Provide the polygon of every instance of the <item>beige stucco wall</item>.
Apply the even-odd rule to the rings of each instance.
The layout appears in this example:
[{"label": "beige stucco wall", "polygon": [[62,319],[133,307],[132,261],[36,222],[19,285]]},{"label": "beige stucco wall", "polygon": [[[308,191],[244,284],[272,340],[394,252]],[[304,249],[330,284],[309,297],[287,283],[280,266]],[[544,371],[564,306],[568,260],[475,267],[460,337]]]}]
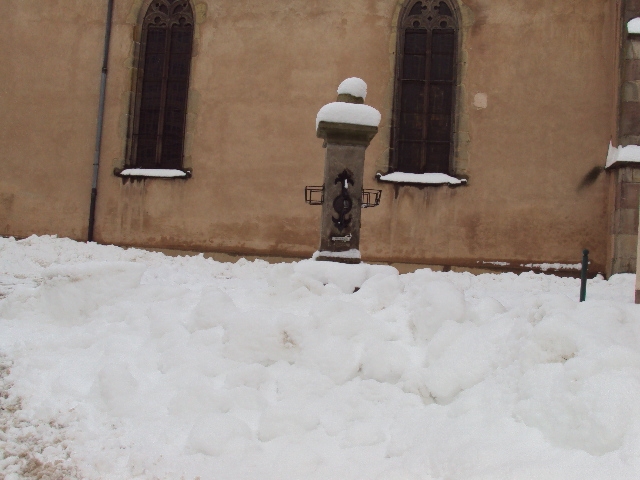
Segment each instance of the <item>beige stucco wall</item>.
[{"label": "beige stucco wall", "polygon": [[0,133],[0,234],[22,236],[33,234],[54,234],[80,239],[86,239],[98,100],[106,2],[96,1],[81,1],[1,0],[0,5]]},{"label": "beige stucco wall", "polygon": [[[335,100],[335,88],[345,77],[359,76],[369,83],[368,103],[384,113],[380,130],[367,152],[364,187],[383,189],[381,206],[363,211],[362,254],[368,260],[451,265],[480,265],[484,261],[579,263],[582,248],[590,248],[594,268],[603,270],[607,260],[608,182],[604,174],[585,187],[582,181],[593,167],[603,165],[609,141],[615,133],[617,78],[618,14],[615,0],[465,0],[459,8],[463,19],[458,116],[458,170],[469,176],[468,187],[396,187],[375,182],[375,173],[387,164],[394,64],[395,24],[400,4],[395,0],[357,0],[289,1],[195,0],[198,19],[191,81],[185,166],[193,167],[193,178],[186,180],[152,180],[125,182],[113,175],[113,167],[123,167],[136,38],[135,23],[148,0],[116,0],[97,211],[96,238],[103,243],[289,256],[308,256],[317,248],[320,211],[304,203],[303,186],[322,184],[324,152],[314,130],[316,112],[324,104]],[[0,195],[18,194],[7,220],[0,216],[3,233],[51,232],[77,237],[82,234],[88,207],[105,1],[79,0],[66,7],[75,11],[66,18],[52,10],[18,29],[13,25],[20,16],[6,4],[38,12],[35,1],[0,2],[0,36],[16,45],[27,41],[36,56],[31,73],[16,65],[9,84],[3,69],[0,81],[3,180],[12,171],[20,172],[0,187]],[[65,67],[36,68],[62,56]],[[486,94],[486,108],[474,107],[475,94]],[[31,186],[33,172],[42,172],[40,180]],[[65,34],[57,22],[73,23]],[[29,195],[46,195],[47,202],[30,199]],[[66,82],[74,82],[73,95],[63,87]],[[16,91],[11,99],[2,92]]]}]

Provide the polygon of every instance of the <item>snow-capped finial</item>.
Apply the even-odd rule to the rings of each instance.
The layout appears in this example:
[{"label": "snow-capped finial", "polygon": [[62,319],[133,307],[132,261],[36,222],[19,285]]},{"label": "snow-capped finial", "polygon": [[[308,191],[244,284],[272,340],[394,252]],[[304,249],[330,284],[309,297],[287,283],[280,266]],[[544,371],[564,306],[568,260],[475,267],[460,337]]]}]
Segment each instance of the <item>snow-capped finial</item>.
[{"label": "snow-capped finial", "polygon": [[374,127],[378,127],[381,119],[381,114],[374,108],[363,103],[366,96],[367,90],[367,84],[360,78],[353,77],[345,80],[339,85],[337,101],[323,106],[318,113],[316,119],[316,131],[320,122],[337,123],[342,123]]},{"label": "snow-capped finial", "polygon": [[344,95],[342,94],[350,95],[357,98],[362,98],[363,102],[366,97],[367,91],[367,85],[362,79],[355,77],[351,77],[344,80],[339,86],[337,91],[338,95]]}]

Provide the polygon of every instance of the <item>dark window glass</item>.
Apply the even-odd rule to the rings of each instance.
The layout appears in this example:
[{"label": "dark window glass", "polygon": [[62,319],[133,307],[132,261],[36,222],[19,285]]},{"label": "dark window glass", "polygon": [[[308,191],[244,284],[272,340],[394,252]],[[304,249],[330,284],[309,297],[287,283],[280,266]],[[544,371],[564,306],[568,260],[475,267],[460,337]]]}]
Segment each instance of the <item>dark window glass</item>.
[{"label": "dark window glass", "polygon": [[400,119],[400,131],[401,139],[414,140],[420,141],[423,137],[423,131],[425,123],[423,114],[413,114],[403,113]]},{"label": "dark window glass", "polygon": [[420,15],[422,12],[422,6],[423,8],[422,2],[416,2],[413,6],[409,13],[409,15],[413,16],[414,15]]},{"label": "dark window glass", "polygon": [[408,30],[405,32],[404,53],[407,54],[422,55],[426,55],[427,42],[428,36],[428,32],[425,30]]},{"label": "dark window glass", "polygon": [[439,2],[438,9],[439,14],[441,15],[453,17],[453,13],[450,7],[444,2]]},{"label": "dark window glass", "polygon": [[183,155],[190,67],[193,43],[193,12],[188,0],[154,0],[149,7],[143,22],[138,71],[138,88],[133,131],[130,164],[142,168],[181,168]]},{"label": "dark window glass", "polygon": [[453,145],[453,117],[454,91],[456,83],[455,60],[457,25],[453,6],[447,2],[432,0],[411,0],[405,8],[399,24],[398,57],[394,111],[391,166],[393,170],[414,173],[439,172],[448,174]]},{"label": "dark window glass", "polygon": [[402,113],[420,113],[424,112],[424,105],[425,83],[416,81],[402,81],[401,103]]}]

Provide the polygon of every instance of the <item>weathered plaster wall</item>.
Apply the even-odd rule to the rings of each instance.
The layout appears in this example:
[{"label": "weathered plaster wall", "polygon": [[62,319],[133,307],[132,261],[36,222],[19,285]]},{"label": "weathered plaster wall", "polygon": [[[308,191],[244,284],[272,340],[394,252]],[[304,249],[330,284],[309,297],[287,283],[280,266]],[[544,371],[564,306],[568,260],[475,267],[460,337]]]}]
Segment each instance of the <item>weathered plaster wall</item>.
[{"label": "weathered plaster wall", "polygon": [[[385,78],[389,75],[388,49],[393,3],[364,1],[348,2],[269,1],[256,3],[243,1],[194,2],[200,15],[197,31],[197,54],[193,60],[189,107],[197,115],[189,119],[188,130],[190,140],[187,166],[193,167],[193,178],[186,181],[149,180],[124,184],[111,174],[113,167],[124,164],[125,131],[121,118],[129,109],[121,100],[130,89],[131,74],[129,70],[134,34],[131,11],[135,2],[121,2],[116,10],[113,48],[105,136],[105,156],[112,164],[105,164],[101,177],[96,236],[104,242],[161,245],[181,248],[300,255],[310,255],[318,245],[319,211],[304,204],[304,185],[322,183],[324,152],[315,134],[315,116],[321,106],[335,99],[335,90],[342,79],[357,74],[370,82],[369,103],[381,106],[387,87]],[[375,81],[383,67],[383,81]],[[117,64],[126,66],[116,74]]]},{"label": "weathered plaster wall", "polygon": [[0,133],[0,234],[22,236],[33,234],[55,234],[85,240],[88,221],[92,168],[106,10],[106,1],[79,1],[1,0],[0,5]]},{"label": "weathered plaster wall", "polygon": [[[617,7],[615,2],[545,1],[468,1],[464,2],[473,14],[473,23],[465,39],[467,66],[462,82],[465,94],[460,100],[469,104],[469,186],[452,190],[385,187],[383,207],[365,213],[376,219],[375,224],[364,215],[362,238],[377,236],[380,240],[368,253],[377,258],[389,257],[406,262],[420,251],[433,263],[501,260],[516,265],[527,259],[577,264],[582,247],[591,249],[594,268],[604,271],[607,254],[607,179],[601,174],[592,183],[587,180],[592,169],[603,165],[609,140],[615,133],[613,118],[616,106]],[[486,94],[486,109],[473,106],[477,93]]]},{"label": "weathered plaster wall", "polygon": [[[364,187],[384,189],[380,207],[364,210],[361,249],[365,259],[452,265],[480,265],[477,261],[578,263],[582,248],[590,248],[595,268],[603,270],[607,260],[607,178],[602,174],[592,182],[584,182],[592,168],[603,165],[615,127],[617,77],[618,15],[616,0],[465,0],[459,8],[463,18],[456,168],[469,176],[469,186],[454,189],[405,187],[377,184],[374,174],[386,166],[394,68],[395,26],[400,3],[396,0],[263,0],[194,0],[198,18],[190,93],[185,166],[193,167],[193,178],[186,180],[152,180],[124,182],[112,173],[125,162],[128,117],[137,38],[135,24],[149,0],[116,0],[97,211],[96,240],[120,244],[289,256],[308,256],[317,248],[320,211],[303,203],[303,187],[322,183],[324,151],[314,132],[315,115],[322,105],[334,100],[336,86],[346,77],[359,76],[369,83],[367,102],[384,113],[380,131],[367,151]],[[0,193],[19,192],[10,222],[0,221],[5,233],[19,234],[52,232],[81,237],[87,213],[104,16],[102,2],[82,0],[64,6],[73,13],[57,16],[48,1],[44,10],[51,12],[16,30],[15,21],[42,2],[17,1],[0,3],[0,35],[16,46],[28,39],[35,58],[26,74],[19,62],[1,77],[3,179],[15,171],[20,174],[1,188]],[[1,68],[12,59],[6,48]],[[34,171],[41,179],[30,185]],[[3,93],[10,85],[13,98]]]}]

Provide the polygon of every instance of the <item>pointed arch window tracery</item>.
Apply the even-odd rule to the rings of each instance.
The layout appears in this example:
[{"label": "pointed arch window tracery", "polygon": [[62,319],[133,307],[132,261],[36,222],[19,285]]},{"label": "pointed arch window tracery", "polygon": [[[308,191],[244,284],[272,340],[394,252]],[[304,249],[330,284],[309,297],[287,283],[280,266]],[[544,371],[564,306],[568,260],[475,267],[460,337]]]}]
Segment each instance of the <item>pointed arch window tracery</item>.
[{"label": "pointed arch window tracery", "polygon": [[458,24],[456,10],[450,0],[409,0],[401,13],[398,28],[398,39],[391,147],[390,170],[411,173],[426,173],[431,172],[450,173],[453,153],[453,136],[456,77],[456,54],[458,39]]},{"label": "pointed arch window tracery", "polygon": [[139,168],[160,168],[173,169],[182,167],[190,70],[193,45],[194,21],[193,8],[188,0],[153,0],[149,6],[143,20],[139,55],[133,128],[129,164]]}]

